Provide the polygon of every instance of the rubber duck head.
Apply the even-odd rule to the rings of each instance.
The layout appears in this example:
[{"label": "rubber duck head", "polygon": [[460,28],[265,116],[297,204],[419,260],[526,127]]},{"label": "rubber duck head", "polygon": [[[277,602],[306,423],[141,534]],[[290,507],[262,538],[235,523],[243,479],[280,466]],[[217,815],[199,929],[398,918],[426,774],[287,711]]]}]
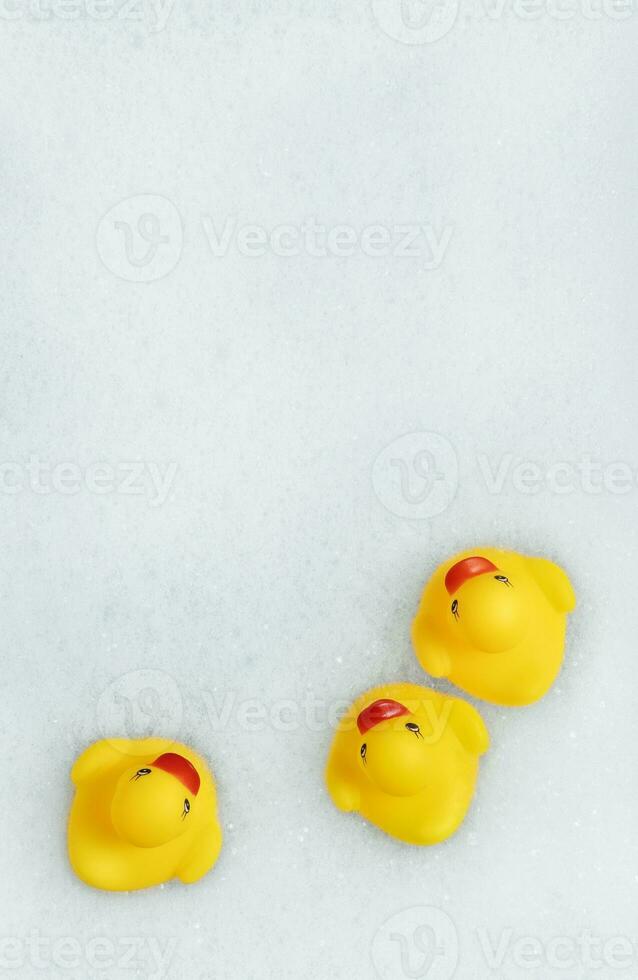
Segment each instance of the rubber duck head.
[{"label": "rubber duck head", "polygon": [[473,648],[488,653],[496,653],[511,649],[523,640],[529,628],[530,605],[524,582],[517,582],[514,588],[507,574],[488,559],[480,556],[471,556],[456,562],[448,571],[445,577],[445,587],[450,598],[450,611],[453,625]]},{"label": "rubber duck head", "polygon": [[161,755],[147,766],[133,767],[124,771],[118,781],[111,804],[111,818],[114,829],[121,838],[138,847],[157,847],[180,836],[192,825],[194,808],[198,805],[196,799],[200,785],[200,776],[191,762],[181,755],[169,752]]},{"label": "rubber duck head", "polygon": [[361,764],[367,777],[386,795],[397,797],[406,797],[416,795],[424,789],[428,781],[428,749],[418,721],[404,705],[392,699],[378,699],[368,706],[358,715],[357,724],[361,736],[360,753]]}]

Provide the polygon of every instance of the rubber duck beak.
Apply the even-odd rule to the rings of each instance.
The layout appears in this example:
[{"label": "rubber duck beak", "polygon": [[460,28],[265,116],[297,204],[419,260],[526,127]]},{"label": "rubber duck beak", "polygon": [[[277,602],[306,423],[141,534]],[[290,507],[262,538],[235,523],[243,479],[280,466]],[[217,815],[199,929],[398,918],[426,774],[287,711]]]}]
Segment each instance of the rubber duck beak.
[{"label": "rubber duck beak", "polygon": [[445,578],[445,587],[449,595],[456,593],[467,580],[481,574],[498,571],[497,567],[489,560],[480,556],[473,556],[461,560],[454,564],[447,572]]}]

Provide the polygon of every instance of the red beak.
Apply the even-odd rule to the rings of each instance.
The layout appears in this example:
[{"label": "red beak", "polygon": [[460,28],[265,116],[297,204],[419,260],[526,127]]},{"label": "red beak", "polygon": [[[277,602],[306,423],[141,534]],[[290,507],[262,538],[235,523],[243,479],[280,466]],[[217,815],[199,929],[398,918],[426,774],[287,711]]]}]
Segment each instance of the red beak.
[{"label": "red beak", "polygon": [[463,559],[452,566],[448,571],[445,577],[445,588],[451,596],[469,579],[476,576],[490,572],[494,572],[498,570],[496,566],[486,558],[478,556],[474,556]]},{"label": "red beak", "polygon": [[197,771],[190,761],[178,754],[169,752],[161,755],[152,763],[152,766],[159,768],[173,775],[196,797],[200,787],[200,777]]},{"label": "red beak", "polygon": [[411,713],[406,707],[395,700],[387,699],[380,699],[367,706],[359,715],[357,719],[357,725],[361,734],[363,734],[373,727],[385,720]]}]

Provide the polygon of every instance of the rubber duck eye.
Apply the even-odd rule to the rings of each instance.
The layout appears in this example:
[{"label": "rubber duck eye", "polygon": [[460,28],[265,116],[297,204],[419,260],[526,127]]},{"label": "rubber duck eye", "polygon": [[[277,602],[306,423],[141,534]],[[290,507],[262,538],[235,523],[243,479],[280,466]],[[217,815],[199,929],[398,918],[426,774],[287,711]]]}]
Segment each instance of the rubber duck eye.
[{"label": "rubber duck eye", "polygon": [[184,799],[184,804],[183,809],[182,818],[183,820],[187,816],[190,811],[191,807],[188,799]]},{"label": "rubber duck eye", "polygon": [[409,731],[417,736],[417,738],[422,737],[418,724],[409,722],[411,723],[406,723],[405,728]]},{"label": "rubber duck eye", "polygon": [[362,760],[365,764],[366,760],[367,750],[367,744],[365,743],[361,745],[360,754]]},{"label": "rubber duck eye", "polygon": [[454,599],[451,605],[451,611],[456,620],[459,618],[458,605],[458,600]]},{"label": "rubber duck eye", "polygon": [[494,575],[495,580],[499,581],[507,586],[512,587],[510,582],[507,576],[501,575],[496,575],[495,577]]},{"label": "rubber duck eye", "polygon": [[141,777],[147,775],[151,773],[151,768],[140,768],[134,775],[131,779],[137,781]]}]

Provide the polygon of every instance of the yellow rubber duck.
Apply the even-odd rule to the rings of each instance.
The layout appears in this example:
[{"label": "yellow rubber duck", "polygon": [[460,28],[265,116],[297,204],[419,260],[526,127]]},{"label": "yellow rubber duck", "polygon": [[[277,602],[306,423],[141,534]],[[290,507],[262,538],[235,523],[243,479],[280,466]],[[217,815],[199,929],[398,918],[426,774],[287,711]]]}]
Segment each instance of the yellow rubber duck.
[{"label": "yellow rubber duck", "polygon": [[489,736],[481,716],[469,703],[408,682],[375,687],[357,699],[340,722],[331,747],[326,769],[326,783],[335,806],[342,811],[356,811],[387,833],[410,844],[431,845],[449,838],[463,821],[473,796],[478,770],[478,759],[488,748]]},{"label": "yellow rubber duck", "polygon": [[216,861],[221,848],[222,834],[218,820],[214,780],[203,759],[187,746],[156,738],[140,740],[117,739],[98,741],[84,751],[74,764],[71,777],[76,789],[68,824],[68,848],[71,865],[80,879],[93,887],[115,891],[128,891],[156,885],[177,877],[184,883],[195,882],[207,873]]},{"label": "yellow rubber duck", "polygon": [[576,601],[573,589],[567,575],[559,566],[548,560],[490,548],[462,552],[437,568],[425,589],[412,628],[413,644],[420,663],[433,677],[445,677],[470,694],[499,705],[516,706],[530,704],[543,696],[554,682],[563,661],[567,613],[574,609]]}]

